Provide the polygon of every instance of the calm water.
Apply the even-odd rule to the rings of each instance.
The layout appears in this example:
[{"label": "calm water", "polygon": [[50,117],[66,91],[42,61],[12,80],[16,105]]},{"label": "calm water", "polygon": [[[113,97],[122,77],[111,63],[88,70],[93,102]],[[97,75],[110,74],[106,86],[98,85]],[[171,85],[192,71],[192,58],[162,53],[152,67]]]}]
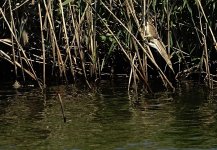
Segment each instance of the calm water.
[{"label": "calm water", "polygon": [[[1,85],[0,90],[0,150],[28,150],[41,149],[60,150],[154,150],[156,149],[163,150],[174,150],[185,149],[190,150],[207,149],[212,150],[217,149],[217,90],[210,92],[203,86],[196,83],[188,82],[182,83],[175,93],[165,92],[158,92],[154,95],[147,95],[140,90],[138,96],[127,92],[127,82],[123,81],[110,82],[102,81],[96,93],[86,90],[77,88],[71,85],[65,86],[57,86],[49,87],[45,93],[41,93],[40,89],[34,88],[23,88],[16,90],[5,85]],[[59,102],[57,98],[57,93],[61,94],[65,108],[67,123],[63,122],[60,106]]]}]

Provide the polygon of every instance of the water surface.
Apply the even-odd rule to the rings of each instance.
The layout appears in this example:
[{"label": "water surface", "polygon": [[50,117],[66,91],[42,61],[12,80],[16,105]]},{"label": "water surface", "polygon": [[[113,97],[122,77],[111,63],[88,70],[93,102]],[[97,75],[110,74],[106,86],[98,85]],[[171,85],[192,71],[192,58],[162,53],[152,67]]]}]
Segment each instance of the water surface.
[{"label": "water surface", "polygon": [[[44,150],[44,149],[59,150],[145,150],[143,149],[153,150],[157,149],[162,150],[167,149],[172,150],[187,149],[191,150],[208,149],[210,150],[217,149],[217,101],[216,99],[217,91],[208,91],[206,87],[193,82],[185,82],[181,84],[174,93],[159,90],[153,95],[144,94],[143,90],[139,90],[137,95],[133,92],[127,92],[127,81],[119,80],[114,82],[110,81],[102,81],[97,89],[93,91],[71,85],[65,85],[48,87],[43,94],[39,88],[21,88],[16,90],[7,85],[1,85],[0,90],[0,149],[8,150],[13,149],[35,149]],[[67,120],[64,124],[57,93],[61,95],[64,105]]]}]

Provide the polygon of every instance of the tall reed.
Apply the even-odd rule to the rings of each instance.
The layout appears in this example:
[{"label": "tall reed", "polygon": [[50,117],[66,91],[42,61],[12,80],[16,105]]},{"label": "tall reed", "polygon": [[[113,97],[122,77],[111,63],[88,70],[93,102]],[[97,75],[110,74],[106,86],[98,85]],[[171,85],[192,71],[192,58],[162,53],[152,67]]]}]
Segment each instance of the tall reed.
[{"label": "tall reed", "polygon": [[[125,71],[120,73],[129,74],[129,84],[128,89],[132,88],[137,92],[139,83],[143,84],[146,91],[152,92],[149,82],[151,78],[159,78],[161,82],[166,88],[174,90],[174,86],[171,82],[175,79],[189,78],[193,73],[205,74],[205,81],[209,88],[213,88],[213,83],[215,83],[215,75],[217,72],[212,69],[215,65],[215,59],[210,57],[210,53],[215,54],[217,49],[216,36],[215,34],[217,29],[214,18],[217,16],[215,9],[216,2],[211,0],[205,1],[194,0],[190,2],[187,0],[180,1],[164,0],[145,0],[141,1],[125,0],[81,0],[77,1],[71,0],[44,0],[40,1],[12,0],[5,0],[3,5],[0,10],[0,26],[1,30],[0,39],[0,46],[8,46],[12,48],[9,50],[0,48],[0,53],[1,57],[13,65],[16,80],[20,80],[19,75],[20,70],[24,81],[27,75],[36,81],[41,88],[45,88],[47,80],[50,76],[55,76],[58,78],[75,82],[79,79],[84,79],[88,87],[91,87],[90,81],[100,78],[104,73],[119,73],[118,67]],[[150,17],[154,20],[155,26],[164,49],[164,53],[158,49],[152,49],[150,46],[150,39],[146,32],[146,28],[147,22]]]}]

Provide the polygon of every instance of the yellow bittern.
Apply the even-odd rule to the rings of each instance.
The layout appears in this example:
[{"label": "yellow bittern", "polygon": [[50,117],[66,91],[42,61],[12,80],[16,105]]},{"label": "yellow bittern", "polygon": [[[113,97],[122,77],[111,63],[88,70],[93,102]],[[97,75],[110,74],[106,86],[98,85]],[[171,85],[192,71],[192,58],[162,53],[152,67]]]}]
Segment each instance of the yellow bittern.
[{"label": "yellow bittern", "polygon": [[146,23],[145,30],[146,36],[144,36],[148,38],[148,45],[156,49],[160,54],[166,62],[167,64],[174,73],[171,61],[169,56],[166,50],[165,46],[161,40],[159,36],[156,28],[153,24],[151,19],[149,17]]}]

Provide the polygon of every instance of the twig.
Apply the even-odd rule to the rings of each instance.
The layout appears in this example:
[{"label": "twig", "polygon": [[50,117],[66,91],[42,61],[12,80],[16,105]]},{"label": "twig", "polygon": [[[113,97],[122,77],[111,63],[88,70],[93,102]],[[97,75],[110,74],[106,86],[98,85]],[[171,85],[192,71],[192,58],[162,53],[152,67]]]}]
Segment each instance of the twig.
[{"label": "twig", "polygon": [[12,10],[13,11],[14,11],[22,6],[28,2],[30,1],[28,0],[27,0]]},{"label": "twig", "polygon": [[63,116],[64,124],[66,121],[66,119],[64,109],[63,103],[61,97],[61,96],[58,92],[58,97],[60,102],[62,114]]}]

